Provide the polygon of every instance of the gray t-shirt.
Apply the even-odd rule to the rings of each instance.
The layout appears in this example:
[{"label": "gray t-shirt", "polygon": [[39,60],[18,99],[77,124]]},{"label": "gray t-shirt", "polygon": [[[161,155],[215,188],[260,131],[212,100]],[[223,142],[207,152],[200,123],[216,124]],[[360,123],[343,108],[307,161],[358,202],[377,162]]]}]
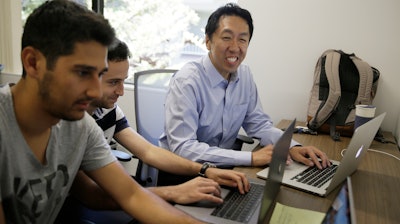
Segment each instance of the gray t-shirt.
[{"label": "gray t-shirt", "polygon": [[104,138],[102,131],[88,113],[79,121],[68,121],[62,120],[51,128],[51,134],[46,151],[46,164],[42,165],[36,158],[24,139],[16,120],[10,89],[8,85],[0,88],[0,201],[3,207],[7,223],[53,223],[67,195],[78,170],[92,170],[100,168],[116,160]]}]

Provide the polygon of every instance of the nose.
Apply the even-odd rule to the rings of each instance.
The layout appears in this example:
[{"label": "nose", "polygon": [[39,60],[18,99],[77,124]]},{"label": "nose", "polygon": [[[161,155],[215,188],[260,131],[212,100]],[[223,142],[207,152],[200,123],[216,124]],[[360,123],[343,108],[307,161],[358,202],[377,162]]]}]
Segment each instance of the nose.
[{"label": "nose", "polygon": [[100,98],[102,95],[101,80],[102,79],[98,76],[90,80],[92,81],[88,83],[89,85],[89,86],[86,93],[88,97],[92,99],[96,98]]},{"label": "nose", "polygon": [[117,87],[115,93],[120,96],[123,96],[124,94],[124,84],[122,81]]},{"label": "nose", "polygon": [[232,40],[230,45],[229,48],[230,51],[238,51],[240,50],[240,46],[237,40],[233,39],[235,40]]}]

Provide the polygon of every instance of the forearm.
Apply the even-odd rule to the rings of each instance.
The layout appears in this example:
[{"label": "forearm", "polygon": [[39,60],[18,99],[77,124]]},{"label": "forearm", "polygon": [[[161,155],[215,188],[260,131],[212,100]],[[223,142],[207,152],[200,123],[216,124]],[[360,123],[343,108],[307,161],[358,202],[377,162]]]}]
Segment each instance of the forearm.
[{"label": "forearm", "polygon": [[237,151],[230,149],[221,148],[213,146],[211,148],[208,144],[196,142],[196,143],[187,142],[179,146],[181,147],[174,152],[177,154],[185,158],[188,158],[194,161],[206,161],[215,164],[219,167],[244,166],[249,166],[251,163],[251,153],[244,151]]},{"label": "forearm", "polygon": [[146,189],[150,190],[153,193],[166,201],[171,202],[175,202],[176,200],[176,194],[175,196],[176,191],[174,189],[177,187],[173,186],[163,186],[161,187],[150,187]]},{"label": "forearm", "polygon": [[147,190],[148,189],[141,188],[141,190],[135,192],[134,196],[123,201],[121,205],[124,210],[143,223],[162,223],[169,224],[167,223],[176,224],[193,223],[195,224],[204,222],[197,220],[183,212],[177,209],[153,193]]},{"label": "forearm", "polygon": [[155,146],[153,150],[148,150],[148,154],[141,159],[146,163],[151,165],[161,170],[175,174],[192,176],[198,174],[201,168],[201,164],[187,159],[173,153],[169,151]]},{"label": "forearm", "polygon": [[114,135],[114,138],[122,145],[141,160],[145,163],[150,165],[160,170],[166,171],[172,173],[182,175],[196,175],[199,171],[201,167],[201,164],[197,163],[181,157],[175,154],[170,151],[156,146],[150,143],[131,129],[127,128]]},{"label": "forearm", "polygon": [[141,186],[137,183],[125,172],[120,164],[116,162],[114,162],[102,168],[88,172],[89,176],[98,183],[101,188],[108,192],[121,207],[126,212],[133,217],[143,223],[203,223],[198,221],[174,207],[161,198]]}]

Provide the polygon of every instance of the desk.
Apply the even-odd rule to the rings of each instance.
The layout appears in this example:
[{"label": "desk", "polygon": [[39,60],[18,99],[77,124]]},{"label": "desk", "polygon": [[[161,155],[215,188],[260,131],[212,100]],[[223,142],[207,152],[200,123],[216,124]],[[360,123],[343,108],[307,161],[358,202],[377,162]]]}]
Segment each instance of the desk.
[{"label": "desk", "polygon": [[[368,151],[360,164],[358,169],[351,177],[354,194],[354,198],[357,222],[362,224],[365,223],[400,223],[400,161],[390,156],[375,152]],[[331,204],[338,192],[339,188],[330,193],[327,197],[322,197],[303,192],[286,186],[282,186],[277,200],[284,205],[313,210],[325,213],[329,208]],[[351,139],[346,137],[341,137],[341,141],[336,142],[331,139],[329,135],[322,135],[294,134],[293,138],[304,145],[313,145],[325,152],[329,158],[340,161],[342,157],[340,153],[342,149],[346,148]],[[396,144],[373,142],[370,148],[388,153],[400,158],[400,153]],[[243,172],[251,179],[256,179],[256,173],[263,168],[237,167],[234,169]],[[285,128],[290,124],[290,120],[283,120],[277,124],[277,128]],[[385,139],[390,141],[394,141],[393,135],[388,132],[383,132]],[[305,126],[304,122],[298,122],[297,125]]]}]

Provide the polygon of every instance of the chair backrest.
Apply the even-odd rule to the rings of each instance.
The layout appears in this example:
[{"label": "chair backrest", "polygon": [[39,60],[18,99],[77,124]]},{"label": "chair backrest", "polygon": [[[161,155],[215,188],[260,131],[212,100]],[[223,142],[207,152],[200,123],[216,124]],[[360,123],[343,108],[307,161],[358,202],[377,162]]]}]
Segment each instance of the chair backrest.
[{"label": "chair backrest", "polygon": [[[164,129],[164,103],[171,76],[178,70],[171,69],[156,69],[154,70],[149,70],[138,72],[134,74],[134,84],[135,106],[136,129],[138,133],[151,143],[158,146],[158,140]],[[158,170],[139,161],[138,174],[139,178],[144,186],[155,186],[157,183]]]}]

